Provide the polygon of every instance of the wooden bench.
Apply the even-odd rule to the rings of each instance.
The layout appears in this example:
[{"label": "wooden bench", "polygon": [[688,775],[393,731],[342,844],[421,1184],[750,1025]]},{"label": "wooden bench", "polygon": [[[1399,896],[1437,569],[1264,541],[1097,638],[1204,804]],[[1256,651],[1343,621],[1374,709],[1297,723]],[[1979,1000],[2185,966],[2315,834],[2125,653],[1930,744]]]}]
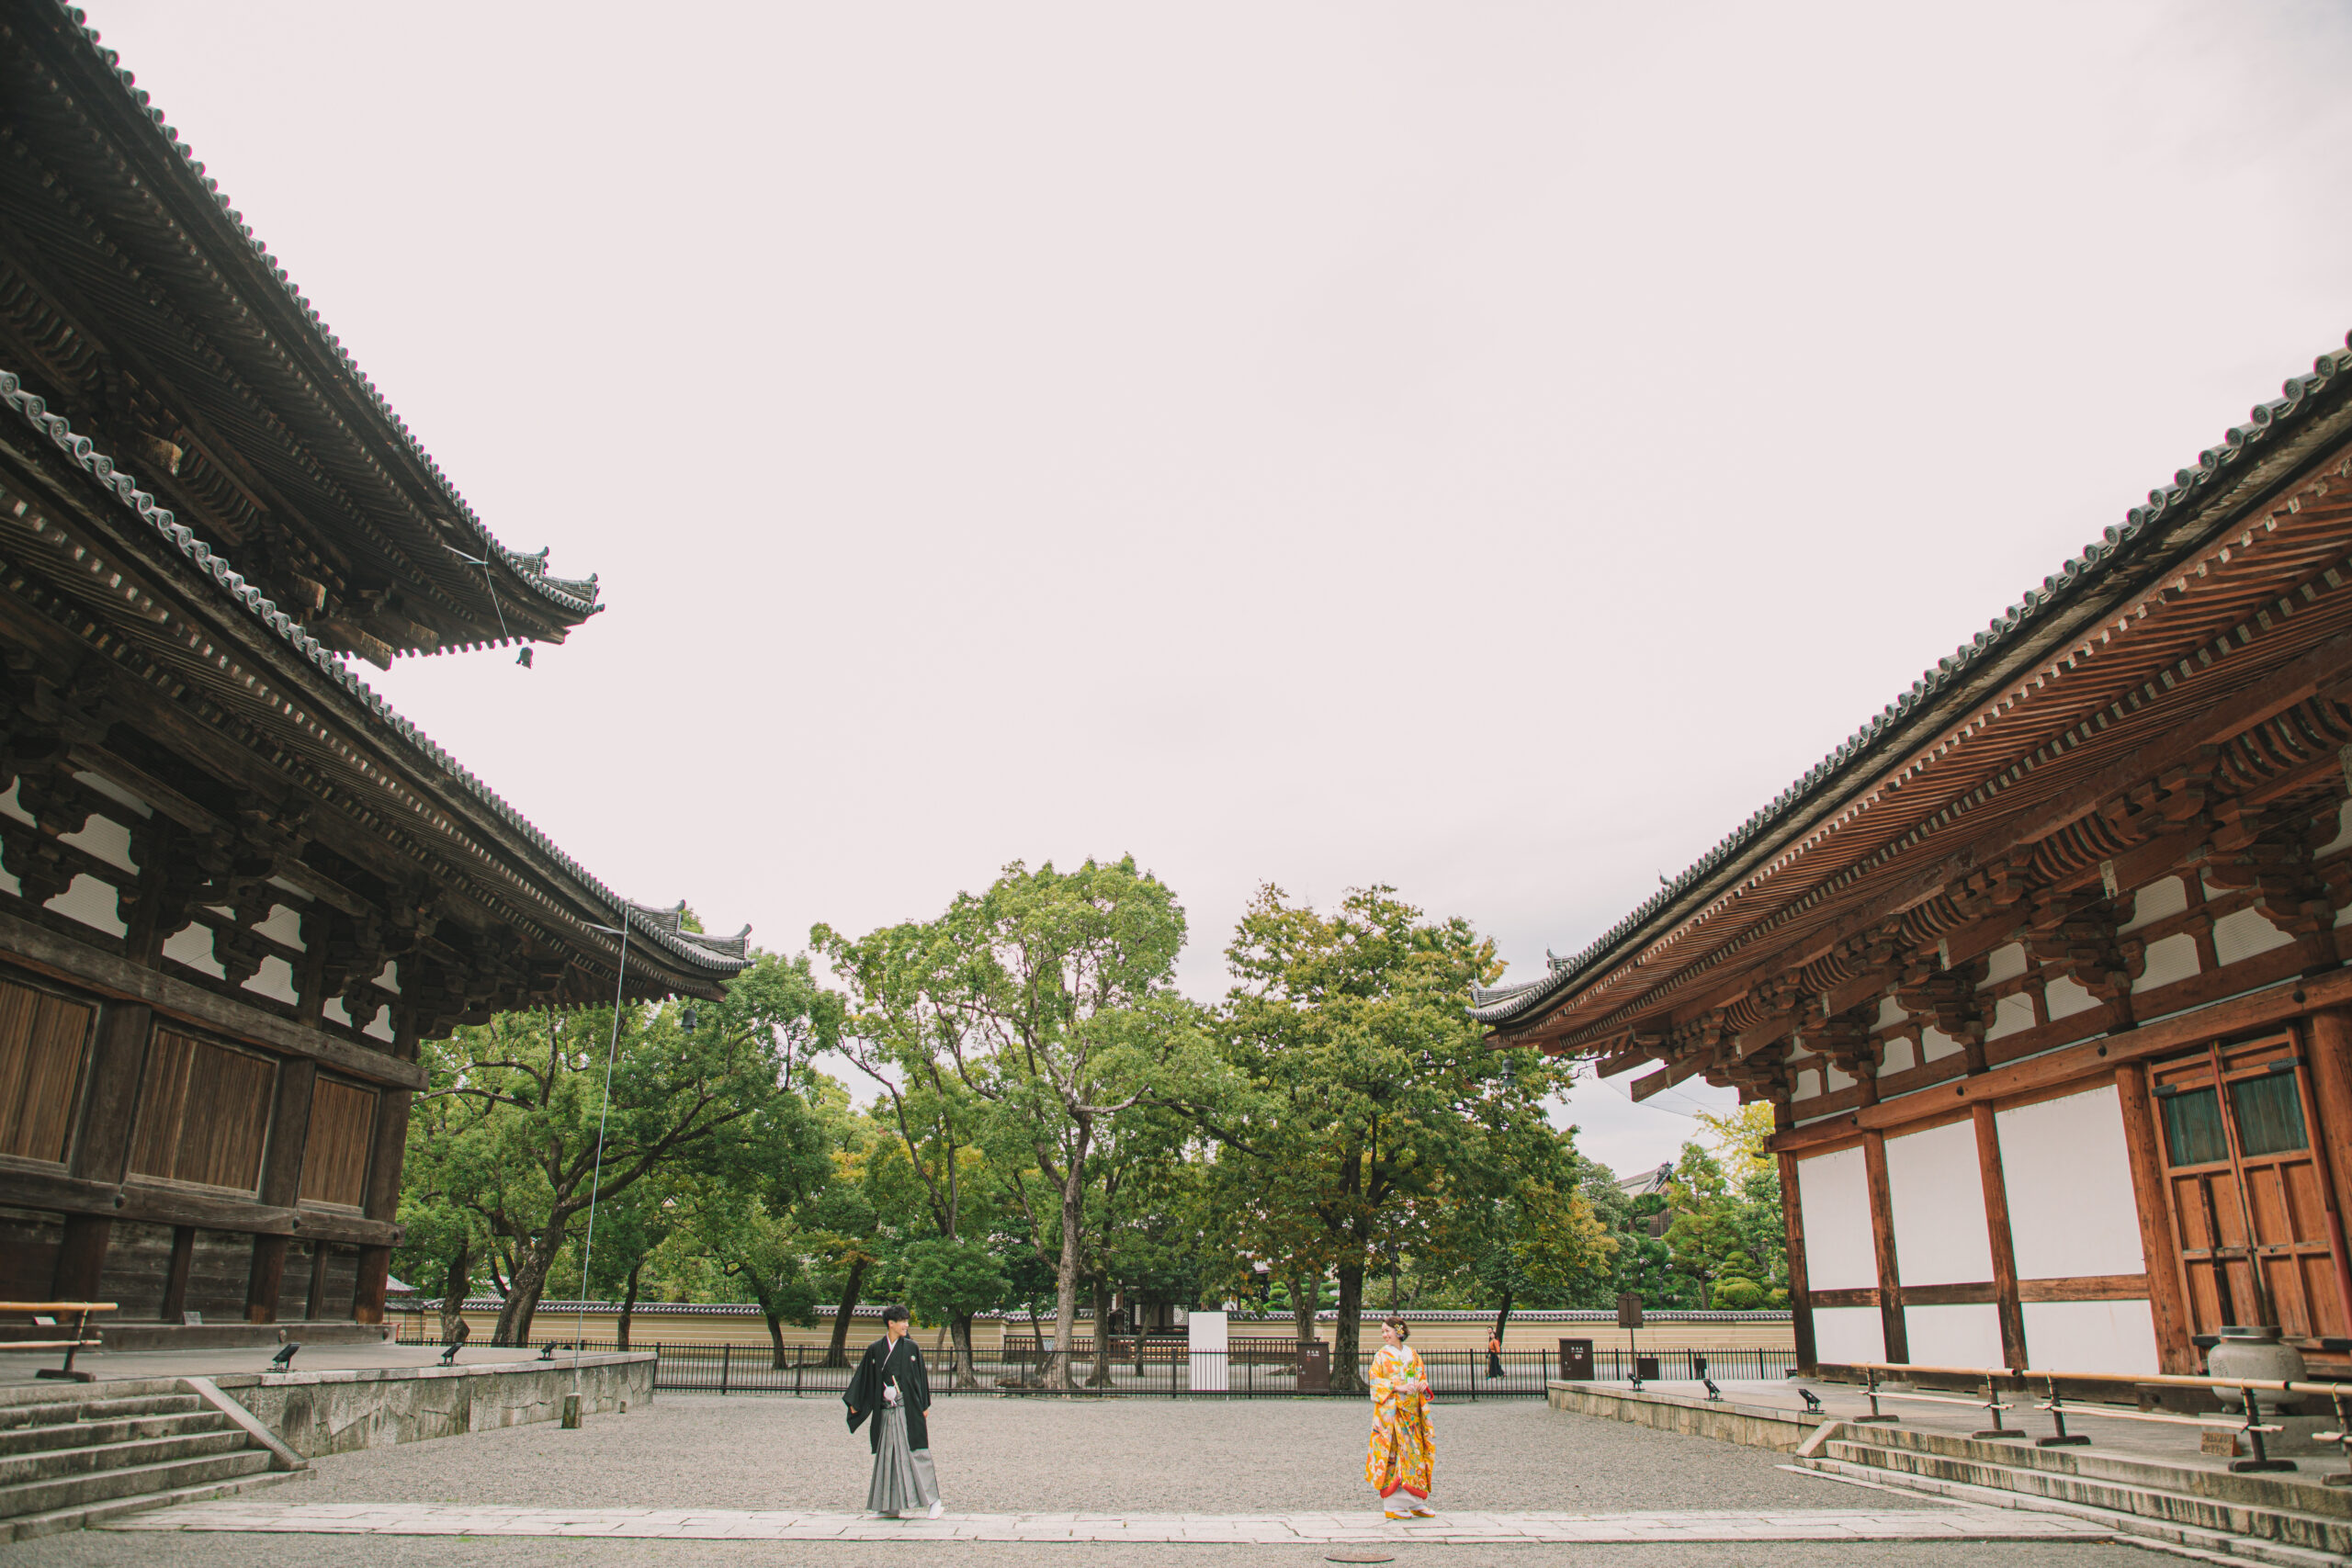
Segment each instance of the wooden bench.
[{"label": "wooden bench", "polygon": [[0,1349],[61,1349],[65,1352],[62,1367],[38,1369],[36,1377],[83,1382],[94,1382],[96,1374],[74,1370],[74,1359],[79,1349],[100,1348],[102,1340],[89,1334],[89,1319],[92,1314],[117,1311],[116,1303],[66,1302],[0,1302],[0,1313],[22,1313],[33,1315],[36,1327],[54,1327],[56,1318],[69,1314],[74,1317],[72,1338],[0,1339]]}]

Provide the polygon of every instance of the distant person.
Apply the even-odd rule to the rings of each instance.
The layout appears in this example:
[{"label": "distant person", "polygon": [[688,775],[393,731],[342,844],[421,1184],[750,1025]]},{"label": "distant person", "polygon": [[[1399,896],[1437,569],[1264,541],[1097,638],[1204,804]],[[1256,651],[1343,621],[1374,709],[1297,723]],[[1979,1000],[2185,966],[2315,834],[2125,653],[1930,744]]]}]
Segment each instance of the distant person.
[{"label": "distant person", "polygon": [[[1374,1418],[1368,1443],[1364,1477],[1383,1499],[1386,1518],[1434,1517],[1428,1505],[1433,1469],[1433,1442],[1429,1416],[1430,1385],[1420,1358],[1406,1345],[1410,1332],[1402,1320],[1390,1316],[1383,1325],[1384,1348],[1376,1354],[1371,1371]],[[1400,1507],[1400,1491],[1413,1500],[1410,1507]]]},{"label": "distant person", "polygon": [[1487,1346],[1487,1360],[1486,1375],[1488,1379],[1500,1379],[1504,1374],[1504,1369],[1499,1358],[1501,1344],[1498,1334],[1490,1332]]},{"label": "distant person", "polygon": [[920,1348],[908,1335],[910,1314],[906,1307],[893,1304],[884,1308],[885,1336],[867,1348],[844,1395],[852,1433],[871,1416],[870,1443],[875,1457],[866,1509],[886,1517],[902,1517],[911,1509],[927,1508],[929,1517],[937,1518],[944,1512],[929,1446],[925,1414],[933,1401]]}]

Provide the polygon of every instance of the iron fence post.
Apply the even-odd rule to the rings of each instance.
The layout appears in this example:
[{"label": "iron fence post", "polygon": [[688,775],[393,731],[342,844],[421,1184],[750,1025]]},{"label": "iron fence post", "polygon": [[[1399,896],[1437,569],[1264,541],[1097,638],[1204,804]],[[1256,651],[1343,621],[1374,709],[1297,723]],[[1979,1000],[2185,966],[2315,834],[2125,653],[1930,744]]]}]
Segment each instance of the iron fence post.
[{"label": "iron fence post", "polygon": [[722,1363],[718,1392],[723,1395],[728,1392],[729,1374],[731,1359],[731,1342],[722,1346]]}]

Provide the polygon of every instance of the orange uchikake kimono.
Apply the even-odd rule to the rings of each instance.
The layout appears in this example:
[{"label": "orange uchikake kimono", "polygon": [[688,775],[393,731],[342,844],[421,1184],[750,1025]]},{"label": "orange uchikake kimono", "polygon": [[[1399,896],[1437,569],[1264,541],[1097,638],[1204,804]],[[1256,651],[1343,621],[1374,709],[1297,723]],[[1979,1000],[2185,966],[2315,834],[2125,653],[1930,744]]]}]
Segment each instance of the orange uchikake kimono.
[{"label": "orange uchikake kimono", "polygon": [[1426,1380],[1421,1361],[1411,1348],[1384,1347],[1376,1355],[1370,1371],[1375,1412],[1365,1462],[1365,1479],[1385,1499],[1401,1489],[1417,1499],[1427,1499],[1433,1470],[1433,1444],[1427,1398],[1416,1388],[1408,1393],[1407,1386]]}]

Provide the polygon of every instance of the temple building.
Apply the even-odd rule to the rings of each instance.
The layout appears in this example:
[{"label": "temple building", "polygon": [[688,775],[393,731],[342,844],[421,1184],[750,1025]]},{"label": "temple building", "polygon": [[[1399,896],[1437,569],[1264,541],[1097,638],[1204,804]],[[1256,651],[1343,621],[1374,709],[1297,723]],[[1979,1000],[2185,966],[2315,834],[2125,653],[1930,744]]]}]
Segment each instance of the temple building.
[{"label": "temple building", "polygon": [[1475,1011],[1501,1042],[1589,1059],[1602,1075],[1636,1072],[1635,1100],[1693,1077],[1774,1106],[1799,1359],[1811,1367],[1873,1362],[2123,1374],[2202,1371],[2204,1348],[2223,1325],[2277,1325],[2319,1375],[2352,1373],[2352,1290],[2343,1219],[2352,1189],[2352,351],[2334,352],[1925,676],[1818,765],[1613,929],[1531,982],[1478,992]]},{"label": "temple building", "polygon": [[682,931],[679,912],[620,899],[367,688],[348,661],[560,641],[599,609],[595,581],[563,580],[491,536],[77,10],[45,0],[0,0],[0,1300],[111,1300],[125,1344],[303,1320],[318,1327],[380,1322],[411,1096],[425,1084],[418,1043],[508,1009],[718,993],[745,963],[745,942]]}]

